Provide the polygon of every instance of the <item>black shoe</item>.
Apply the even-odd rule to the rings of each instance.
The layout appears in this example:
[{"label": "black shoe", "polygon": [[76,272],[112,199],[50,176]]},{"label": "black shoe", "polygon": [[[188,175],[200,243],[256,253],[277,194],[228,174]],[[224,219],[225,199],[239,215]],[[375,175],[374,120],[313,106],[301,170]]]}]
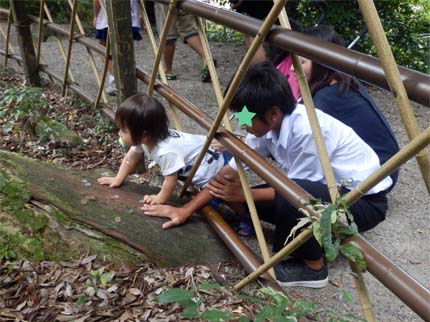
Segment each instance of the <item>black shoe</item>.
[{"label": "black shoe", "polygon": [[323,267],[320,271],[315,271],[306,266],[303,260],[296,259],[292,260],[284,261],[276,265],[274,268],[276,276],[278,282],[281,287],[298,286],[313,288],[321,288],[325,287],[328,283],[328,270],[326,262]]},{"label": "black shoe", "polygon": [[[201,71],[201,81],[204,82],[211,82],[211,78],[208,66],[206,63],[202,68]],[[215,59],[212,61],[214,62],[214,66],[217,67],[217,60]]]}]

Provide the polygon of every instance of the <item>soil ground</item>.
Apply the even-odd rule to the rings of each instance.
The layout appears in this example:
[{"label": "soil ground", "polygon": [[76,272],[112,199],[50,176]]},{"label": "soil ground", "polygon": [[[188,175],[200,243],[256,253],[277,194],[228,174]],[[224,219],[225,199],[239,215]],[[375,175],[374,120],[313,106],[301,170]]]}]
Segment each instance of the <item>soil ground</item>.
[{"label": "soil ground", "polygon": [[[401,169],[399,181],[394,189],[389,195],[389,208],[386,220],[374,229],[364,234],[367,239],[395,263],[400,266],[426,287],[430,288],[430,199],[423,182],[415,159],[410,159]],[[178,41],[173,70],[178,74],[178,80],[169,82],[170,86],[183,96],[210,115],[215,116],[217,107],[215,96],[211,84],[200,83],[200,71],[201,65],[197,55],[185,45]],[[358,300],[348,264],[343,258],[330,265],[330,285],[322,290],[310,290],[302,288],[292,289],[291,291],[300,294],[303,298],[320,303],[321,307],[348,311],[359,314],[360,309]],[[391,322],[420,321],[421,319],[371,275],[366,272],[365,279],[377,320]],[[211,43],[212,53],[218,62],[218,72],[221,83],[224,87],[235,71],[246,50],[244,44]],[[389,92],[370,87],[370,92],[391,125],[401,147],[408,142],[395,102]],[[97,89],[85,49],[80,44],[73,44],[72,70],[79,85],[95,96]],[[42,58],[53,72],[63,75],[64,63],[54,38],[50,37],[42,48]],[[143,41],[135,43],[135,47],[137,64],[147,71],[151,70],[153,55],[146,37]],[[420,128],[427,128],[430,124],[430,108],[412,103]],[[180,119],[185,131],[196,133],[206,132],[180,113]],[[353,297],[353,305],[339,301],[340,286],[350,291]],[[144,91],[147,85],[140,83],[139,88]],[[4,49],[4,39],[1,38],[1,48]],[[97,59],[100,70],[103,61]],[[269,240],[270,227],[266,229]],[[110,100],[115,105],[115,99]]]}]

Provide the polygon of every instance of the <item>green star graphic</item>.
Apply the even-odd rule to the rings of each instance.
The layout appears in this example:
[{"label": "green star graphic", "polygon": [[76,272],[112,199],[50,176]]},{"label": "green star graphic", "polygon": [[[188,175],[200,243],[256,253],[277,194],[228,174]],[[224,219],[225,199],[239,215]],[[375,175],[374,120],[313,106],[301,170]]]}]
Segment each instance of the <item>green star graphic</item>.
[{"label": "green star graphic", "polygon": [[252,119],[255,117],[256,113],[252,112],[249,111],[246,106],[244,106],[241,112],[238,112],[234,113],[235,115],[238,120],[238,124],[239,128],[240,126],[245,125],[252,126]]}]

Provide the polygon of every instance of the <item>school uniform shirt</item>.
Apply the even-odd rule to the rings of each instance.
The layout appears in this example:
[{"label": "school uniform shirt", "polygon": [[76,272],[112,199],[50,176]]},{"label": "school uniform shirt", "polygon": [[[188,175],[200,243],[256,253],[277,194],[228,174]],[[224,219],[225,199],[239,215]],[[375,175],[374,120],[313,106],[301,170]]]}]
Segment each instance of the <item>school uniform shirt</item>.
[{"label": "school uniform shirt", "polygon": [[[197,135],[181,132],[174,130],[169,130],[169,136],[164,140],[159,142],[150,152],[144,144],[131,147],[135,152],[144,153],[151,159],[159,165],[162,175],[165,176],[178,172],[179,179],[183,179],[188,175],[206,140],[206,137],[202,135]],[[222,154],[211,150],[208,150],[203,159],[193,178],[192,183],[202,187],[206,186],[209,181],[224,165],[224,159]]]},{"label": "school uniform shirt", "polygon": [[[262,137],[257,137],[251,134],[247,135],[245,143],[262,156],[271,156],[278,162],[289,178],[294,179],[302,179],[317,182],[326,183],[309,122],[304,105],[298,104],[293,112],[289,115],[285,115],[280,130],[279,135],[272,130]],[[349,127],[322,111],[316,110],[329,157],[337,184],[344,180],[350,180],[350,184],[346,188],[351,189],[355,187],[380,167],[379,159],[375,152]],[[386,177],[367,193],[372,194],[388,189],[392,184],[391,177]],[[232,168],[237,169],[233,158],[229,163]]]},{"label": "school uniform shirt", "polygon": [[[130,0],[131,14],[132,27],[136,27],[140,28],[140,19],[139,8],[137,0]],[[98,14],[96,24],[96,29],[100,30],[106,28],[108,28],[108,25],[107,18],[105,17],[103,9],[101,8]],[[106,4],[106,0],[103,0],[105,4]]]}]

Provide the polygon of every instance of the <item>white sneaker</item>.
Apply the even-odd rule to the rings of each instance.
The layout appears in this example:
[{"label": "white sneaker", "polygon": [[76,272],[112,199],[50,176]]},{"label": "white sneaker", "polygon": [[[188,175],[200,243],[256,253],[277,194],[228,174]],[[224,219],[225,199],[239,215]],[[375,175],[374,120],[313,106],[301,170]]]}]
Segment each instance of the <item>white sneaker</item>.
[{"label": "white sneaker", "polygon": [[117,90],[114,77],[112,75],[108,75],[106,84],[105,85],[105,90],[106,94],[110,95],[111,96],[116,96],[117,94]]}]

